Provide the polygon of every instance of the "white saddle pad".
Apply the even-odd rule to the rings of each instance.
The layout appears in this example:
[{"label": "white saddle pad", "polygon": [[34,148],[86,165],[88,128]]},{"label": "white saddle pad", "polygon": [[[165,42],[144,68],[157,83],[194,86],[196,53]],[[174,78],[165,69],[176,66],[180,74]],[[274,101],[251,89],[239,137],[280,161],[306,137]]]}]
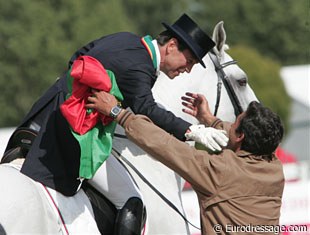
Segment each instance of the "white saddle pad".
[{"label": "white saddle pad", "polygon": [[[39,191],[42,196],[46,198],[46,207],[48,204],[58,223],[61,228],[62,234],[89,234],[94,235],[96,234],[101,235],[95,222],[92,207],[86,195],[83,190],[81,190],[73,196],[69,197],[65,196],[60,193],[37,182],[32,180],[33,184]],[[10,164],[3,164],[11,167],[16,169],[18,174],[22,174],[19,172],[21,165],[9,163]],[[32,190],[35,192],[37,190]]]}]

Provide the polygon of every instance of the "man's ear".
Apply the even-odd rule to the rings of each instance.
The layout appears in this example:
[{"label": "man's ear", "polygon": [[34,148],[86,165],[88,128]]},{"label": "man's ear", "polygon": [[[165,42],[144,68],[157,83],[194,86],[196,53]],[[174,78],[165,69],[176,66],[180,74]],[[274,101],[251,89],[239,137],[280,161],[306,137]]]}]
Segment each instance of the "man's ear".
[{"label": "man's ear", "polygon": [[166,53],[169,54],[178,47],[178,43],[177,39],[173,38],[172,38],[167,42]]},{"label": "man's ear", "polygon": [[236,139],[236,143],[237,142],[241,143],[244,139],[245,137],[244,133],[237,133]]}]

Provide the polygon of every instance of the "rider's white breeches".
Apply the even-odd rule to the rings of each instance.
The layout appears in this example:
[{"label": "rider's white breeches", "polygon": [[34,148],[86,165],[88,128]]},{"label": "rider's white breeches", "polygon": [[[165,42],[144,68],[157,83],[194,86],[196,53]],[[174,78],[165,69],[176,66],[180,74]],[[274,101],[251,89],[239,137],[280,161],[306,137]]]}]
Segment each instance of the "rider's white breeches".
[{"label": "rider's white breeches", "polygon": [[129,198],[133,197],[137,197],[142,199],[142,195],[139,190],[132,178],[123,165],[111,154],[104,163],[100,167],[95,174],[93,178],[88,181],[88,182],[106,197],[115,205],[117,209],[121,209]]}]

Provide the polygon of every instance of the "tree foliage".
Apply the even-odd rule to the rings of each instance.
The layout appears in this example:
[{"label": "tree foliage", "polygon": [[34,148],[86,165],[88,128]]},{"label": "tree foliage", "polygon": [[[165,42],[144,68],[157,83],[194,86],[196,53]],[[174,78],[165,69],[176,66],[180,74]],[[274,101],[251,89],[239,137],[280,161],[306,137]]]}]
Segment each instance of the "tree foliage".
[{"label": "tree foliage", "polygon": [[48,1],[32,0],[27,1],[19,0],[12,0],[10,1],[0,0],[1,5],[0,12],[1,17],[0,26],[0,42],[2,46],[0,49],[0,65],[1,69],[0,82],[1,92],[0,105],[0,109],[5,111],[0,118],[0,126],[16,125],[30,108],[32,104],[55,80],[66,68],[68,60],[76,49],[88,42],[103,35],[123,30],[135,31],[134,26],[124,13],[120,1],[116,0],[112,1],[92,1],[90,9],[88,1],[62,0],[53,0]]},{"label": "tree foliage", "polygon": [[190,3],[186,0],[178,0],[176,5],[176,0],[155,0],[157,1],[149,0],[122,0],[126,11],[128,15],[136,24],[138,28],[138,33],[142,35],[149,34],[155,36],[159,33],[165,29],[161,24],[163,22],[171,23],[175,21],[182,13],[186,11]]},{"label": "tree foliage", "polygon": [[205,27],[208,28],[218,22],[223,20],[226,24],[226,30],[230,40],[230,45],[240,44],[244,44],[257,49],[260,53],[280,62],[282,65],[305,64],[309,63],[309,56],[310,50],[308,41],[310,37],[309,6],[310,0],[263,0],[257,1],[235,0],[228,1],[226,0],[219,0],[215,1],[209,0],[203,1],[195,0],[191,6],[191,13],[197,17],[201,22],[205,22]]},{"label": "tree foliage", "polygon": [[[229,40],[229,45],[246,45],[259,51],[261,56],[268,57],[267,61],[270,65],[276,59],[275,65],[305,63],[309,63],[309,50],[308,46],[309,30],[309,0],[275,0],[271,1],[219,0],[215,1],[183,0],[177,2],[170,0],[115,0],[111,1],[103,0],[82,1],[70,0],[0,0],[0,66],[1,70],[0,79],[0,108],[3,112],[0,116],[0,127],[13,125],[17,125],[36,99],[45,91],[66,68],[68,60],[74,51],[86,43],[103,35],[121,31],[131,31],[141,35],[150,34],[154,36],[163,30],[162,22],[173,23],[183,12],[187,13],[196,21],[210,34],[216,23],[221,20],[225,20],[225,27]],[[270,102],[275,103],[273,107],[280,107],[276,102],[282,102],[283,98],[276,96],[275,92],[282,93],[281,86],[257,86],[253,84],[255,91],[265,99],[264,103]],[[260,82],[267,76],[260,71],[250,78],[251,83]],[[268,70],[267,64],[262,64],[260,70]]]}]

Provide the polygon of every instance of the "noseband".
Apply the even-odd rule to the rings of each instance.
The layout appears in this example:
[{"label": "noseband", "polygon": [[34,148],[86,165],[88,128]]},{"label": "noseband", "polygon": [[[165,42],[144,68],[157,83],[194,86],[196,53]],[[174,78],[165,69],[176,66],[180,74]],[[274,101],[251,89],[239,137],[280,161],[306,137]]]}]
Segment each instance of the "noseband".
[{"label": "noseband", "polygon": [[215,115],[216,117],[220,102],[222,84],[224,84],[228,94],[233,106],[235,115],[237,117],[241,112],[242,114],[243,110],[241,106],[238,98],[229,80],[228,81],[228,77],[224,71],[224,68],[231,65],[237,64],[237,61],[233,60],[220,64],[218,57],[215,54],[213,50],[209,53],[209,56],[215,67],[215,71],[216,71],[218,77],[217,90],[217,95],[214,113],[214,117]]}]

